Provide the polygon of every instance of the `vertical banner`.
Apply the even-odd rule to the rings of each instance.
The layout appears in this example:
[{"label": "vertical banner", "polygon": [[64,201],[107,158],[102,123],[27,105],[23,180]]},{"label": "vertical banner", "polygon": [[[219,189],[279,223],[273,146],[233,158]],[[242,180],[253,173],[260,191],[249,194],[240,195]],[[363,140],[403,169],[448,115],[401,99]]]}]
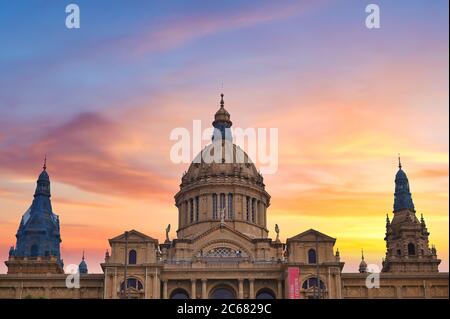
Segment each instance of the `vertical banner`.
[{"label": "vertical banner", "polygon": [[300,299],[300,295],[299,274],[299,268],[297,267],[289,267],[288,270],[288,274],[289,294],[289,299]]}]

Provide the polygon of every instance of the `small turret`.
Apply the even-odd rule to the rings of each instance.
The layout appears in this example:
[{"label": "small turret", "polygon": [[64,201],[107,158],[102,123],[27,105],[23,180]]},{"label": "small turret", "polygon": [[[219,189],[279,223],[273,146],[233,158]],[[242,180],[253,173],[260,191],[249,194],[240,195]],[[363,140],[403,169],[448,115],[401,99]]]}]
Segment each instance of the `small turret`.
[{"label": "small turret", "polygon": [[230,128],[232,125],[230,118],[230,114],[224,107],[224,95],[222,92],[221,97],[220,106],[219,110],[215,113],[214,120],[212,124],[214,128],[214,134],[212,140],[219,140],[219,136],[223,140],[227,140],[232,141],[231,131]]},{"label": "small turret", "polygon": [[82,274],[87,274],[88,272],[87,263],[86,265],[84,252],[83,250],[82,261],[80,263],[78,269],[79,267],[79,273]]},{"label": "small turret", "polygon": [[362,249],[361,251],[362,255],[361,256],[361,261],[359,267],[359,272],[362,273],[366,273],[367,271],[367,264],[364,259],[364,254]]}]

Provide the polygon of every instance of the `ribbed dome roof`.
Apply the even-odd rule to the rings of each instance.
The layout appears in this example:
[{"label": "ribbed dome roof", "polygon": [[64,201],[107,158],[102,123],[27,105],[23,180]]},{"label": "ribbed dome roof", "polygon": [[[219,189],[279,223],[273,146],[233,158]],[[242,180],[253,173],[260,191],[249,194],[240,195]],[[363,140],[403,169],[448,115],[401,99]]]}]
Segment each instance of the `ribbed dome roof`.
[{"label": "ribbed dome roof", "polygon": [[[246,153],[237,145],[227,141],[222,141],[222,148],[216,143],[209,144],[196,157],[185,174],[182,179],[183,184],[191,182],[203,177],[220,176],[240,176],[248,179],[253,180],[257,183],[263,183],[263,178],[258,172],[254,164]],[[222,149],[222,156],[216,158],[214,155],[215,149],[214,144],[218,150]]]},{"label": "ribbed dome roof", "polygon": [[217,112],[216,112],[214,117],[215,121],[229,121],[230,119],[230,113],[223,107],[225,106],[221,106]]}]

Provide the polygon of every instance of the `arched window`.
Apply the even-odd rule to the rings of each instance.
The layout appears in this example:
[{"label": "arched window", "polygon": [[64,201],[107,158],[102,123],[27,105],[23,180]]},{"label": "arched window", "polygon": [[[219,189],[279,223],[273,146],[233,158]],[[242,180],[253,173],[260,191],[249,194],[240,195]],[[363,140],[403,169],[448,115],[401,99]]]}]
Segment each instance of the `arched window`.
[{"label": "arched window", "polygon": [[308,262],[309,264],[313,264],[317,263],[317,259],[316,252],[314,249],[309,249],[308,252]]},{"label": "arched window", "polygon": [[212,197],[213,213],[213,219],[217,219],[218,216],[217,211],[217,194],[213,194]]},{"label": "arched window", "polygon": [[189,222],[189,203],[190,202],[186,201],[184,203],[184,210],[185,224],[188,224]]},{"label": "arched window", "polygon": [[221,212],[222,210],[225,206],[225,195],[226,194],[222,193],[220,195],[220,208]]},{"label": "arched window", "polygon": [[133,265],[137,263],[137,254],[135,250],[130,250],[129,252],[128,259],[128,263]]},{"label": "arched window", "polygon": [[193,199],[190,199],[189,202],[190,219],[190,223],[192,223],[194,220],[194,204]]},{"label": "arched window", "polygon": [[[143,284],[138,280],[134,278],[128,278],[127,283],[127,288],[131,288],[141,291],[139,290],[143,290]],[[123,291],[125,290],[125,286],[123,281],[121,284],[121,291]]]},{"label": "arched window", "polygon": [[196,196],[195,199],[195,218],[197,222],[199,219],[199,196]]},{"label": "arched window", "polygon": [[251,201],[250,197],[247,196],[246,201],[246,220],[249,221],[250,221],[250,219]]},{"label": "arched window", "polygon": [[256,297],[256,299],[275,299],[275,294],[269,289],[264,288],[257,292]]},{"label": "arched window", "polygon": [[413,243],[409,243],[408,246],[408,255],[413,255],[417,254],[415,252],[415,245]]},{"label": "arched window", "polygon": [[320,289],[325,289],[325,286],[323,281],[322,280],[318,280],[317,277],[311,277],[303,282],[302,287],[303,289],[307,289],[315,287],[318,287],[318,282],[320,282]]},{"label": "arched window", "polygon": [[225,287],[221,287],[213,290],[210,296],[210,299],[236,299],[236,296],[234,292],[231,288]]},{"label": "arched window", "polygon": [[233,206],[233,194],[229,193],[228,196],[228,217],[229,219],[233,219],[234,215]]},{"label": "arched window", "polygon": [[178,288],[179,289],[175,289],[171,294],[170,299],[189,299],[189,296],[186,290]]},{"label": "arched window", "polygon": [[257,202],[256,199],[253,199],[252,202],[252,213],[251,218],[253,223],[255,223],[256,207]]},{"label": "arched window", "polygon": [[33,244],[30,249],[30,253],[31,257],[37,257],[38,255],[38,246],[37,244]]}]

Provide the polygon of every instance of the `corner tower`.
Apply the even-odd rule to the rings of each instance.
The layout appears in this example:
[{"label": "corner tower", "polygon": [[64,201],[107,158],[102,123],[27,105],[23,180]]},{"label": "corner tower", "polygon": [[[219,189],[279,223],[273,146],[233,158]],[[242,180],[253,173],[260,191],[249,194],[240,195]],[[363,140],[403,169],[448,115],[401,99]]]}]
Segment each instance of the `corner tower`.
[{"label": "corner tower", "polygon": [[50,197],[50,182],[45,159],[43,169],[38,178],[33,201],[30,207],[22,217],[16,236],[17,240],[15,248],[11,247],[9,254],[9,258],[6,264],[8,267],[8,273],[63,273],[63,262],[60,255],[60,245],[61,241],[60,232],[59,217],[53,212]]},{"label": "corner tower", "polygon": [[394,209],[392,223],[387,215],[386,219],[386,234],[385,238],[387,250],[385,259],[383,262],[383,272],[438,272],[438,266],[440,261],[437,257],[436,251],[434,247],[430,249],[428,238],[429,234],[422,214],[420,221],[416,215],[416,211],[413,202],[408,179],[406,174],[402,167],[401,162],[399,157],[398,171],[395,178]]}]

